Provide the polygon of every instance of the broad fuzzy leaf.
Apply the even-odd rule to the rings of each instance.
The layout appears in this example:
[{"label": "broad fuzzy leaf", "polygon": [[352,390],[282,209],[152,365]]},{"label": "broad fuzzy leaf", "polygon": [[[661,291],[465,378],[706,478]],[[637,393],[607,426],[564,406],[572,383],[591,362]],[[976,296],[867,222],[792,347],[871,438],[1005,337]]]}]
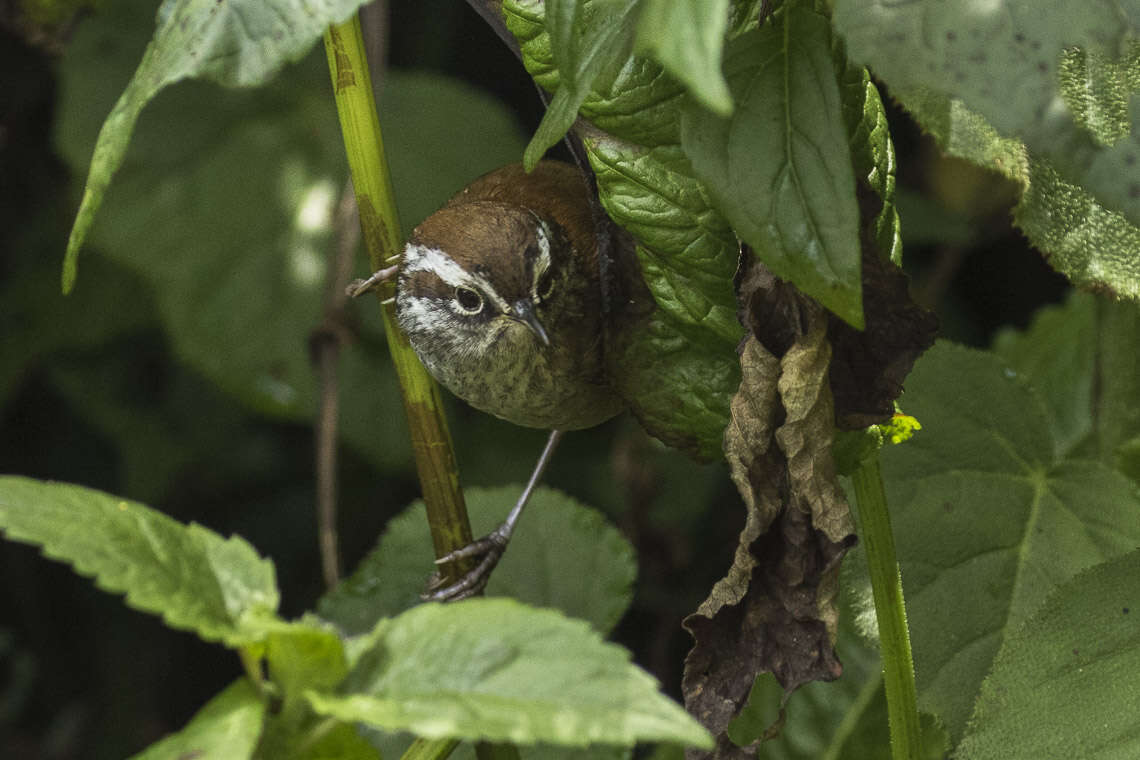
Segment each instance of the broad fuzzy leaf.
[{"label": "broad fuzzy leaf", "polygon": [[[1055,135],[1041,145],[997,129],[991,114],[965,96],[954,77],[939,75],[939,86],[914,88],[905,84],[913,76],[923,76],[915,62],[924,60],[923,56],[904,53],[895,42],[879,47],[873,55],[857,53],[860,43],[847,34],[853,55],[869,63],[891,88],[891,92],[948,153],[1002,173],[1020,184],[1023,192],[1014,214],[1015,222],[1048,258],[1051,265],[1075,284],[1100,291],[1106,290],[1128,298],[1140,300],[1140,226],[1097,194],[1092,177],[1083,186],[1059,171],[1067,155],[1086,155]],[[1120,78],[1127,79],[1129,89],[1140,81],[1137,46],[1133,44],[1126,60],[1105,74],[1106,64],[1090,64],[1085,53],[1072,49],[1046,66],[1062,65],[1069,103],[1096,134],[1106,135],[1121,128],[1113,103],[1120,101]],[[864,0],[841,3],[836,12],[837,23],[858,23],[865,34],[909,34],[870,20],[854,9]],[[1128,173],[1140,170],[1140,161],[1127,156],[1140,153],[1140,148],[1122,156],[1104,157],[1100,175],[1112,182],[1123,181]],[[951,9],[955,3],[929,12],[946,22],[943,34],[977,40],[976,31]],[[944,70],[953,72],[960,66],[1001,66],[984,53],[977,61],[955,55]],[[1073,80],[1086,76],[1111,80],[1107,100],[1102,99],[1090,81],[1080,88]],[[993,85],[993,79],[984,71],[970,86],[980,81],[1006,105],[1005,91]],[[882,57],[899,58],[906,73],[901,79],[892,77],[899,60],[885,70],[879,67]],[[1036,14],[1045,25],[1059,24],[1059,13]],[[1063,93],[1055,93],[1049,103],[1065,113]],[[903,13],[925,13],[922,2],[906,5]],[[1138,138],[1133,137],[1112,147],[1113,156]],[[1093,13],[1101,13],[1104,3],[1093,3]],[[1095,61],[1103,61],[1103,54],[1090,52]],[[1020,96],[1021,83],[1008,92]],[[934,49],[944,44],[932,37]],[[1066,6],[1064,13],[1072,12],[1078,6]],[[993,13],[993,19],[1006,18],[1002,13]]]},{"label": "broad fuzzy leaf", "polygon": [[[1115,0],[1091,0],[1081,3],[1050,4],[1047,9],[1023,0],[999,0],[982,4],[969,0],[926,0],[901,4],[879,0],[846,0],[835,5],[835,24],[847,40],[853,60],[869,65],[896,92],[926,89],[950,98],[958,98],[992,124],[1002,136],[1021,138],[1034,154],[1048,160],[1072,183],[1083,185],[1103,206],[1121,213],[1134,225],[1140,225],[1140,134],[1120,127],[1123,120],[1136,124],[1138,104],[1134,101],[1126,118],[1122,112],[1131,85],[1127,76],[1103,76],[1104,66],[1097,63],[1090,78],[1087,58],[1075,66],[1070,48],[1078,48],[1096,60],[1117,61],[1127,54],[1140,17],[1122,10]],[[1106,122],[1098,114],[1113,114]],[[1111,146],[1097,143],[1117,139]],[[1093,130],[1081,129],[1080,121]],[[1083,98],[1072,97],[1078,89]]]},{"label": "broad fuzzy leaf", "polygon": [[455,737],[527,744],[541,742],[579,746],[595,743],[629,745],[638,741],[667,741],[705,747],[711,743],[704,731],[677,705],[659,693],[653,678],[629,662],[629,652],[603,641],[587,623],[566,618],[556,611],[535,609],[507,599],[473,599],[447,605],[425,604],[379,624],[368,636],[370,644],[337,693],[308,692],[309,702],[318,713],[391,731],[409,731],[428,738]]},{"label": "broad fuzzy leaf", "polygon": [[252,757],[262,731],[268,705],[246,678],[233,683],[199,710],[184,728],[152,745],[144,751],[134,756],[130,760],[169,760],[173,758],[192,758],[196,760],[242,760]]},{"label": "broad fuzzy leaf", "polygon": [[[487,585],[487,596],[507,596],[533,605],[557,608],[568,616],[588,620],[602,633],[612,630],[631,601],[637,567],[631,546],[602,514],[553,489],[541,487],[535,491],[511,545]],[[390,522],[376,547],[349,577],[319,602],[320,613],[350,633],[363,633],[371,629],[381,617],[395,615],[418,603],[431,569],[432,547],[422,501],[417,501]],[[488,489],[474,488],[465,490],[465,499],[475,535],[485,535],[500,524],[523,488],[521,484]]]},{"label": "broad fuzzy leaf", "polygon": [[148,507],[79,486],[6,476],[0,478],[0,527],[8,538],[41,546],[46,556],[72,564],[80,574],[93,577],[99,588],[125,594],[128,605],[159,615],[172,627],[192,631],[204,639],[221,641],[235,647],[263,640],[266,622],[274,617],[279,600],[273,565],[237,535],[226,539],[197,524],[184,525]]},{"label": "broad fuzzy leaf", "polygon": [[1015,371],[993,356],[942,343],[921,359],[908,380],[902,404],[923,423],[923,432],[905,445],[883,451],[883,464],[909,614],[920,706],[940,716],[955,743],[961,738],[982,682],[1004,640],[1031,616],[1052,589],[1086,568],[1140,546],[1140,495],[1126,477],[1098,462],[1062,459],[1043,404]]},{"label": "broad fuzzy leaf", "polygon": [[955,755],[963,760],[1027,760],[1044,757],[1079,757],[1083,760],[1123,760],[1140,756],[1140,737],[1136,730],[1136,717],[1140,709],[1140,685],[1135,676],[1140,670],[1140,627],[1135,619],[1140,610],[1137,580],[1140,575],[1140,550],[1082,572],[1058,588],[1031,618],[1006,638],[985,682],[966,736]]}]

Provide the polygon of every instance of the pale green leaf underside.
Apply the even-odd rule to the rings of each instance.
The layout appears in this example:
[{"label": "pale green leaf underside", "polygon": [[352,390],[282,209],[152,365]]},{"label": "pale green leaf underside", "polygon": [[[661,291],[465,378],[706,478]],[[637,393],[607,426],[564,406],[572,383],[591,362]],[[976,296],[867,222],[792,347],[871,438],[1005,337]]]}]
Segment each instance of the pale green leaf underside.
[{"label": "pale green leaf underside", "polygon": [[[532,605],[555,608],[572,617],[587,620],[603,633],[611,630],[630,603],[637,566],[631,545],[602,514],[553,489],[541,487],[536,490],[511,545],[487,585],[487,596],[507,596]],[[349,577],[319,602],[320,613],[351,634],[370,631],[380,617],[394,615],[418,604],[431,568],[432,546],[422,501],[417,501],[390,522],[378,544]],[[523,488],[521,484],[494,488],[465,488],[465,499],[475,535],[485,535],[501,523]]]},{"label": "pale green leaf underside", "polygon": [[252,757],[262,730],[267,704],[245,678],[235,682],[200,709],[186,726],[132,757],[131,760],[170,760],[174,758],[200,760],[242,760]]},{"label": "pale green leaf underside", "polygon": [[112,178],[121,163],[140,113],[149,101],[164,88],[184,79],[205,78],[230,86],[252,87],[270,79],[286,62],[298,60],[318,40],[330,24],[340,22],[356,10],[363,0],[165,0],[157,15],[155,33],[135,73],[102,127],[92,158],[86,187],[69,239],[63,273],[63,289],[70,292],[77,274],[77,257]]},{"label": "pale green leaf underside", "polygon": [[1014,211],[1014,221],[1026,234],[1032,243],[1047,255],[1050,265],[1077,285],[1096,290],[1107,290],[1135,301],[1140,298],[1140,227],[1132,224],[1121,213],[1108,210],[1086,189],[1064,179],[1046,159],[1030,156],[1019,140],[1001,137],[989,123],[959,100],[952,100],[928,91],[898,91],[894,94],[923,127],[932,134],[945,152],[1001,173],[1019,183],[1024,191]]},{"label": "pale green leaf underside", "polygon": [[883,459],[911,626],[920,705],[941,717],[955,742],[960,738],[982,682],[1004,638],[1031,615],[1051,589],[1088,567],[1140,545],[1140,498],[1125,477],[1097,462],[1057,459],[1057,447],[1045,408],[1019,375],[994,356],[941,343],[918,362],[900,404],[923,423],[923,431],[904,445],[885,449]]},{"label": "pale green leaf underside", "polygon": [[724,119],[696,106],[685,110],[682,121],[682,145],[707,189],[738,234],[753,247],[762,261],[779,276],[793,281],[798,287],[857,328],[863,325],[860,270],[859,217],[847,130],[843,120],[828,19],[804,2],[788,3],[774,21],[731,42],[725,64],[737,107],[731,119]]},{"label": "pale green leaf underside", "polygon": [[1129,760],[1140,756],[1140,736],[1135,727],[1140,711],[1140,625],[1136,624],[1140,609],[1137,581],[1140,576],[1140,551],[1135,551],[1082,573],[1060,587],[1028,621],[1006,639],[985,683],[968,732],[956,755],[964,760],[1027,760],[1045,757],[1068,757],[1086,760]]},{"label": "pale green leaf underside", "polygon": [[[924,0],[902,3],[879,0],[847,0],[836,5],[835,25],[846,37],[853,60],[870,65],[894,92],[925,88],[950,98],[960,98],[1005,136],[1021,138],[1034,154],[1050,161],[1068,181],[1085,187],[1107,208],[1121,212],[1133,225],[1140,225],[1140,133],[1128,134],[1122,123],[1136,124],[1140,103],[1134,99],[1128,112],[1123,112],[1128,93],[1135,85],[1126,69],[1110,72],[1106,63],[1127,57],[1138,16],[1129,16],[1115,0],[1043,4],[1013,0],[979,3],[972,0]],[[1072,49],[1079,48],[1095,60],[1076,61]]]},{"label": "pale green leaf underside", "polygon": [[528,744],[539,742],[577,746],[593,743],[629,745],[639,741],[665,741],[709,748],[712,739],[683,709],[660,693],[653,678],[630,662],[628,651],[606,642],[585,622],[570,619],[555,611],[531,608],[509,599],[473,599],[447,605],[425,604],[379,624],[369,636],[371,644],[336,694],[308,691],[309,702],[318,713],[365,724],[387,731],[408,731],[427,738],[454,737]]},{"label": "pale green leaf underside", "polygon": [[219,640],[231,646],[241,646],[264,638],[264,622],[275,614],[279,599],[273,565],[237,535],[226,539],[197,524],[182,524],[146,506],[75,485],[37,481],[23,477],[0,476],[0,527],[8,538],[40,546],[45,555],[71,564],[81,574],[91,577],[102,590],[125,594],[129,606],[159,615],[172,627],[192,631],[207,640]]}]

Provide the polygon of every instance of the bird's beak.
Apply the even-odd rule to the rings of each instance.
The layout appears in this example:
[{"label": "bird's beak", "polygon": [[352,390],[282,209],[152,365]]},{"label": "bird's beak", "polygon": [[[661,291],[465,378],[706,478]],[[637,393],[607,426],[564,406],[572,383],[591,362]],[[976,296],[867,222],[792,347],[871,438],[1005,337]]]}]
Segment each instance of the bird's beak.
[{"label": "bird's beak", "polygon": [[534,313],[533,305],[529,299],[520,299],[514,303],[512,309],[514,318],[526,325],[539,339],[546,346],[550,346],[550,339],[545,329]]}]

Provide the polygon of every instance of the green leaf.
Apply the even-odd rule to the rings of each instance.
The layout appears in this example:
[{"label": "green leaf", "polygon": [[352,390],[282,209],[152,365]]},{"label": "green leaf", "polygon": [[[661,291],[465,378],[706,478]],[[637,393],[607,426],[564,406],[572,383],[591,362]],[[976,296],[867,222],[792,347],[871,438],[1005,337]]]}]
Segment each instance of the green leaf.
[{"label": "green leaf", "polygon": [[192,758],[196,760],[239,760],[252,757],[262,730],[267,705],[246,678],[233,683],[200,709],[184,728],[154,744],[142,752],[133,756],[130,760],[170,760],[176,758]]},{"label": "green leaf", "polygon": [[1042,395],[1059,455],[1069,454],[1091,431],[1093,424],[1092,407],[1093,366],[1096,352],[1096,297],[1074,291],[1064,306],[1048,306],[1037,312],[1029,328],[1023,332],[1008,328],[995,337],[993,350],[1028,380]]},{"label": "green leaf", "polygon": [[[141,280],[138,298],[152,296],[178,358],[247,405],[263,413],[308,423],[317,411],[317,388],[306,339],[320,324],[333,242],[331,210],[344,183],[344,147],[332,108],[324,51],[289,70],[289,78],[254,91],[227,92],[203,83],[185,83],[164,93],[147,111],[90,240]],[[391,73],[381,101],[387,140],[404,223],[414,226],[469,180],[516,157],[524,144],[511,115],[492,100],[450,80],[431,75]],[[83,171],[98,125],[97,116],[108,108],[129,61],[136,57],[130,31],[138,22],[138,6],[115,4],[112,14],[95,16],[81,26],[62,63],[63,88],[57,144],[75,172]],[[340,373],[343,438],[385,470],[405,466],[411,459],[407,435],[398,424],[376,426],[376,419],[389,419],[400,395],[383,342],[377,309],[359,305],[359,342],[343,355]],[[468,134],[471,122],[482,125],[476,136]]]},{"label": "green leaf", "polygon": [[860,269],[859,217],[849,142],[831,50],[830,22],[806,0],[786,4],[772,22],[731,42],[725,64],[737,109],[729,120],[692,106],[683,111],[681,136],[684,149],[715,202],[739,234],[775,274],[790,281],[855,327],[863,327]]},{"label": "green leaf", "polygon": [[1140,226],[1100,204],[1085,188],[1064,179],[1048,161],[1030,158],[1024,193],[1014,212],[1014,221],[1037,247],[1047,253],[1050,265],[1070,279],[1073,284],[1083,288],[1103,291],[1134,300],[1140,299]]},{"label": "green leaf", "polygon": [[1134,675],[1140,671],[1140,628],[1137,624],[1137,579],[1140,575],[1140,551],[1135,551],[1082,573],[1056,590],[1035,614],[1006,639],[985,682],[967,734],[956,755],[964,760],[1075,757],[1090,760],[1129,759],[1140,755],[1140,742],[1135,719],[1140,706],[1140,685]]},{"label": "green leaf", "polygon": [[274,617],[279,600],[273,565],[237,535],[226,539],[197,524],[184,525],[146,506],[79,486],[7,476],[0,478],[0,526],[8,538],[41,546],[46,556],[72,564],[78,573],[92,577],[102,590],[125,594],[128,605],[161,616],[170,627],[192,631],[202,638],[235,647],[263,640],[266,622]]},{"label": "green leaf", "polygon": [[639,420],[658,438],[706,459],[718,458],[730,400],[741,379],[736,347],[744,331],[736,318],[736,301],[731,284],[737,258],[735,236],[724,218],[709,206],[708,197],[678,145],[645,149],[599,133],[585,141],[598,182],[600,197],[609,215],[638,239],[637,253],[644,279],[657,306],[647,320],[624,324],[610,355],[616,357],[611,374]]},{"label": "green leaf", "polygon": [[233,87],[258,86],[274,76],[285,63],[300,59],[331,23],[341,21],[355,11],[363,0],[325,0],[319,4],[290,0],[166,0],[157,13],[155,33],[135,73],[101,128],[83,197],[69,240],[63,274],[64,292],[72,290],[77,274],[77,258],[112,178],[122,161],[136,123],[146,104],[165,87],[185,79],[204,78]]},{"label": "green leaf", "polygon": [[994,356],[940,343],[920,360],[908,379],[901,405],[921,421],[924,429],[904,445],[884,449],[882,457],[911,627],[920,707],[941,718],[955,744],[961,737],[981,685],[1003,640],[1029,618],[1053,588],[1089,567],[1140,545],[1140,495],[1127,479],[1099,462],[1060,458],[1045,406],[1017,373]]},{"label": "green leaf", "polygon": [[705,107],[723,117],[730,115],[733,107],[732,97],[721,70],[721,59],[728,22],[729,0],[647,0],[641,7],[637,30],[636,45],[638,52],[651,54],[671,74],[685,84],[690,94]]},{"label": "green leaf", "polygon": [[447,605],[425,604],[379,624],[369,636],[372,643],[336,694],[308,692],[309,701],[318,713],[391,731],[405,730],[428,738],[455,737],[527,744],[541,741],[576,746],[598,743],[628,745],[638,741],[668,741],[711,749],[710,737],[683,709],[659,693],[653,678],[629,662],[629,653],[604,641],[586,622],[569,619],[556,611],[534,609],[508,599],[471,599]]},{"label": "green leaf", "polygon": [[286,709],[291,708],[293,700],[299,700],[303,691],[311,688],[328,689],[335,687],[348,672],[348,664],[342,639],[329,625],[315,618],[306,617],[299,621],[284,623],[271,629],[266,638],[265,655],[271,679],[282,690]]},{"label": "green leaf", "polygon": [[[515,747],[522,760],[630,760],[633,756],[633,748],[608,745],[593,745],[584,748],[570,747],[539,743]],[[405,753],[414,740],[409,734],[392,734],[365,729],[365,733],[384,758],[398,758],[405,759]],[[470,742],[462,742],[450,756],[451,760],[476,760],[475,745]],[[412,757],[406,760],[416,760]]]},{"label": "green leaf", "polygon": [[535,5],[542,5],[549,34],[550,55],[559,73],[557,88],[540,124],[525,151],[523,161],[528,171],[534,167],[546,151],[563,137],[577,117],[578,111],[596,80],[614,77],[633,42],[633,9],[640,0],[547,0],[518,0],[509,11],[515,15],[526,16],[541,12]]},{"label": "green leaf", "polygon": [[1140,433],[1140,358],[1133,348],[1140,340],[1140,312],[1134,304],[1114,301],[1074,292],[1066,304],[1041,309],[1026,332],[1007,330],[995,337],[994,348],[1044,396],[1059,454],[1092,456],[1128,474],[1131,448]]},{"label": "green leaf", "polygon": [[1107,210],[1085,189],[1062,178],[1048,159],[1028,155],[1025,146],[1016,139],[1002,137],[984,118],[968,109],[961,100],[953,100],[929,91],[892,91],[895,96],[947,153],[999,172],[1022,185],[1022,195],[1014,211],[1014,221],[1025,233],[1033,244],[1047,254],[1050,265],[1077,285],[1091,290],[1104,291],[1135,300],[1140,298],[1140,258],[1134,254],[1140,247],[1140,229],[1119,213]]},{"label": "green leaf", "polygon": [[[902,4],[870,0],[847,0],[836,4],[834,18],[837,29],[845,36],[853,59],[871,66],[894,92],[927,89],[942,96],[960,99],[1004,136],[1021,138],[1034,154],[1052,163],[1070,183],[1082,185],[1105,207],[1122,213],[1135,226],[1140,220],[1140,133],[1129,134],[1124,122],[1137,123],[1139,103],[1133,103],[1127,115],[1122,112],[1135,82],[1129,81],[1136,59],[1123,64],[1118,74],[1109,74],[1109,65],[1134,51],[1130,37],[1136,34],[1137,16],[1129,16],[1112,0],[1050,6],[1045,13],[1036,4],[1002,0],[981,5],[971,0],[924,0]],[[1118,140],[1111,147],[1097,143]],[[1065,51],[1078,47],[1084,54]]]},{"label": "green leaf", "polygon": [[844,117],[849,137],[854,171],[862,191],[864,186],[877,196],[878,208],[872,219],[863,219],[862,224],[869,230],[864,239],[874,240],[880,256],[900,267],[902,262],[902,245],[899,215],[896,208],[895,156],[885,112],[878,90],[865,68],[848,65],[841,45],[833,54],[838,64],[844,66],[839,81]]},{"label": "green leaf", "polygon": [[[631,546],[602,514],[551,488],[537,488],[507,552],[492,576],[485,592],[490,596],[508,596],[536,606],[554,607],[572,617],[588,620],[602,633],[612,630],[632,599],[637,564]],[[320,601],[320,614],[351,634],[370,630],[381,617],[394,615],[418,603],[431,569],[432,547],[422,501],[417,501],[391,521],[375,549],[361,563],[353,574]],[[484,535],[500,524],[521,492],[521,484],[494,488],[469,488],[464,493],[475,535]]]}]

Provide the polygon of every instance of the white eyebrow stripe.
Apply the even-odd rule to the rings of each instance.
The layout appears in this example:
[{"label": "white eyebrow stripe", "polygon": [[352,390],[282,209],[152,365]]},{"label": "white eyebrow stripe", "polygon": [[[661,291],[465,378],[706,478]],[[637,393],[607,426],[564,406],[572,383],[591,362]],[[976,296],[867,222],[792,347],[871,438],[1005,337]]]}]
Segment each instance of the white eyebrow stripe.
[{"label": "white eyebrow stripe", "polygon": [[467,271],[440,249],[409,243],[404,250],[403,274],[419,271],[429,271],[437,275],[444,283],[453,287],[461,287],[478,290],[486,294],[500,311],[506,314],[511,313],[509,306],[498,294],[487,280],[478,274]]},{"label": "white eyebrow stripe", "polygon": [[533,280],[531,285],[532,297],[537,297],[537,288],[539,279],[549,269],[551,262],[550,232],[544,220],[531,210],[531,214],[536,220],[535,235],[539,251],[539,255],[533,266]]}]

